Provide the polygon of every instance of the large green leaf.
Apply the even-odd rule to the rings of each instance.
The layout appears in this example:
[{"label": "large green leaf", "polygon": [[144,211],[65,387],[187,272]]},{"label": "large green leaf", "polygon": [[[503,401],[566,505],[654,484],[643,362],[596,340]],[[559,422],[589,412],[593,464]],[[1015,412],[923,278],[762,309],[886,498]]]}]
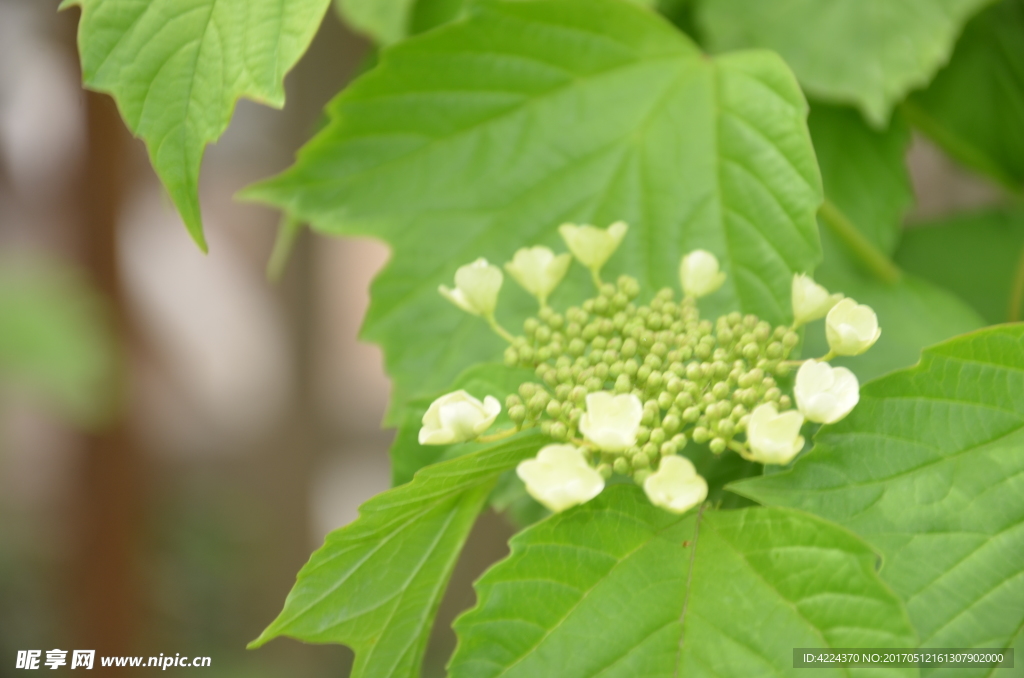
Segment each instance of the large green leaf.
[{"label": "large green leaf", "polygon": [[1018,191],[1024,188],[1024,48],[1024,0],[1003,0],[974,19],[968,24],[948,66],[939,73],[928,89],[911,97],[903,107],[914,123],[960,161]]},{"label": "large green leaf", "polygon": [[283,77],[305,51],[331,0],[84,0],[66,0],[62,6],[78,5],[83,9],[77,37],[85,84],[91,89],[112,94],[130,130],[145,140],[153,164],[194,239],[205,250],[198,194],[198,177],[205,146],[219,138],[227,127],[238,98],[245,97],[279,108],[284,105]]},{"label": "large green leaf", "polygon": [[[919,365],[863,386],[859,405],[843,422],[822,428],[812,451],[797,462],[792,471],[737,483],[734,490],[763,503],[800,508],[845,525],[867,539],[885,556],[880,574],[905,601],[924,647],[1007,647],[1020,634],[1024,619],[1024,325],[1017,324],[986,329],[926,350]],[[983,675],[963,669],[959,676]]]},{"label": "large green leaf", "polygon": [[376,496],[360,508],[360,519],[332,533],[301,571],[280,615],[249,647],[257,647],[281,635],[315,643],[345,643],[357,652],[352,677],[417,677],[432,622],[461,548],[498,475],[536,453],[543,439],[535,433],[424,469],[409,483]]},{"label": "large green leaf", "polygon": [[[477,581],[478,605],[454,623],[460,641],[449,668],[452,678],[559,676],[565,678],[734,677],[800,675],[793,668],[793,647],[913,647],[917,642],[901,604],[874,572],[876,556],[859,539],[829,523],[795,511],[759,508],[673,515],[651,506],[638,487],[621,485],[608,488],[602,495],[581,507],[548,519],[511,539],[512,554]],[[875,676],[917,675],[913,668],[872,671]],[[814,675],[848,675],[844,669]]]},{"label": "large green leaf", "polygon": [[716,50],[756,47],[772,49],[780,53],[792,68],[808,93],[823,100],[856,105],[875,126],[884,127],[894,105],[911,90],[927,84],[935,73],[948,59],[963,25],[972,14],[991,0],[758,0],[699,0],[700,21],[710,45]]},{"label": "large green leaf", "polygon": [[[375,235],[393,246],[393,259],[374,285],[364,335],[382,344],[398,402],[443,388],[468,364],[497,357],[501,344],[478,319],[467,317],[437,295],[438,283],[449,283],[457,267],[482,255],[500,263],[519,247],[540,243],[557,244],[556,225],[568,220],[605,224],[624,218],[632,225],[629,235],[607,269],[608,278],[624,271],[639,276],[645,289],[675,284],[681,254],[700,246],[720,256],[730,281],[707,301],[710,311],[738,307],[778,322],[789,314],[789,281],[793,272],[813,269],[820,255],[814,214],[821,198],[819,176],[805,123],[806,104],[794,78],[776,54],[748,51],[709,59],[671,25],[650,11],[616,0],[538,0],[488,3],[475,7],[468,18],[404,42],[385,52],[381,64],[330,104],[331,124],[301,151],[296,165],[284,174],[248,191],[249,195],[281,207],[328,233]],[[509,281],[498,316],[513,325],[536,306]],[[554,301],[580,297],[589,280],[577,266]]]},{"label": "large green leaf", "polygon": [[[918,225],[906,231],[895,259],[904,269],[951,290],[968,303],[991,324],[1005,322],[1014,315],[1010,308],[1011,290],[1015,284],[1023,284],[1018,278],[1024,257],[1024,211],[998,209],[953,217],[946,220]],[[1024,317],[1024,306],[1013,309],[1017,318]]]},{"label": "large green leaf", "polygon": [[[825,260],[814,277],[831,290],[839,291],[874,308],[884,329],[880,340],[868,353],[854,358],[835,361],[853,369],[863,381],[916,362],[922,348],[984,325],[983,320],[959,299],[936,284],[899,271],[889,259],[900,240],[902,218],[914,199],[903,157],[910,137],[906,124],[897,116],[886,130],[871,130],[853,109],[814,105],[808,122],[820,164],[825,190],[834,213],[823,212],[821,230]],[[823,355],[828,350],[821,322],[807,329],[804,351],[805,356]],[[834,211],[845,217],[845,223],[835,224]]]}]

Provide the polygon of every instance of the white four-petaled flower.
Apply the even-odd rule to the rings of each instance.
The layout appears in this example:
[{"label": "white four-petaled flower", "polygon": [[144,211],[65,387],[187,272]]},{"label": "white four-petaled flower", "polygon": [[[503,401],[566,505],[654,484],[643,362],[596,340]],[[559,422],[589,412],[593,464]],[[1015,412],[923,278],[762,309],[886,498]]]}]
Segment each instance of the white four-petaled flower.
[{"label": "white four-petaled flower", "polygon": [[842,367],[833,367],[825,362],[820,362],[812,359],[804,362],[799,369],[795,377],[794,393],[798,409],[807,420],[818,423],[831,424],[841,420],[855,407],[859,400],[859,386],[857,378],[849,369]]},{"label": "white four-petaled flower", "polygon": [[555,444],[546,446],[540,450],[536,458],[523,461],[517,466],[517,474],[524,483],[529,494],[535,499],[553,512],[561,512],[573,506],[584,503],[598,495],[604,487],[604,480],[600,474],[588,464],[579,448],[565,444]]},{"label": "white four-petaled flower", "polygon": [[869,306],[857,304],[854,300],[847,298],[837,303],[828,313],[826,319],[826,335],[831,351],[837,355],[853,356],[866,352],[877,340],[881,333],[876,314]]},{"label": "white four-petaled flower", "polygon": [[651,503],[674,513],[683,513],[699,504],[707,497],[708,487],[706,480],[696,472],[695,467],[689,459],[681,456],[673,455],[662,458],[657,471],[646,478],[643,484],[644,489]]},{"label": "white four-petaled flower", "polygon": [[485,258],[481,258],[456,270],[454,290],[443,285],[439,286],[439,292],[450,301],[468,313],[486,318],[493,316],[497,303],[497,299],[503,280],[503,276],[499,268],[488,263]]},{"label": "white four-petaled flower", "polygon": [[685,295],[696,298],[708,295],[719,289],[726,279],[725,273],[720,271],[719,262],[715,255],[705,250],[698,249],[686,254],[680,262],[679,275],[682,288]]},{"label": "white four-petaled flower", "polygon": [[462,389],[440,397],[434,400],[423,417],[418,439],[421,445],[445,445],[468,441],[476,438],[491,426],[501,411],[501,406],[498,400],[492,396],[486,396],[483,403]]},{"label": "white four-petaled flower", "polygon": [[505,264],[506,271],[528,292],[539,300],[542,304],[546,304],[547,298],[563,279],[571,263],[572,256],[568,254],[555,255],[551,249],[541,246],[537,246],[530,248],[521,248],[514,255],[512,261]]},{"label": "white four-petaled flower", "polygon": [[766,464],[786,464],[798,454],[804,445],[804,439],[799,433],[805,418],[797,411],[791,410],[779,413],[773,404],[765,403],[755,408],[751,414],[747,429],[747,436],[752,458],[756,461]]},{"label": "white four-petaled flower", "polygon": [[793,278],[791,288],[791,299],[794,318],[794,326],[798,327],[823,317],[843,298],[843,294],[830,294],[827,289],[817,283],[811,278],[804,274],[796,274]]},{"label": "white four-petaled flower", "polygon": [[560,226],[558,230],[573,255],[587,268],[596,272],[603,266],[619,246],[625,236],[629,226],[621,220],[612,224],[606,229],[600,229],[590,225],[577,225],[568,223]]},{"label": "white four-petaled flower", "polygon": [[589,393],[586,397],[586,410],[580,418],[579,427],[585,438],[604,452],[621,452],[636,444],[637,436],[643,414],[643,407],[639,398],[634,394],[623,394],[615,395],[606,391]]}]

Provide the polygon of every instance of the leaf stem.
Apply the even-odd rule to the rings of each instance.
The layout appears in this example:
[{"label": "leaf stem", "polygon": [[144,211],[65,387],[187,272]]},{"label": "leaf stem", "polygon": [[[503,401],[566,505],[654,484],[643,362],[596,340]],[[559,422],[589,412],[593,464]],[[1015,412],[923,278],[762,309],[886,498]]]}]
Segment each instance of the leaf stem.
[{"label": "leaf stem", "polygon": [[1009,322],[1016,322],[1021,320],[1024,304],[1024,246],[1021,251],[1015,271],[1009,301],[1009,305],[1007,317]]},{"label": "leaf stem", "polygon": [[296,239],[302,228],[302,222],[289,213],[284,213],[279,224],[272,251],[266,270],[266,277],[272,282],[278,282],[284,272]]},{"label": "leaf stem", "polygon": [[818,215],[822,221],[844,244],[850,252],[854,255],[871,271],[874,276],[884,283],[893,284],[899,281],[902,274],[899,268],[854,225],[830,200],[826,199],[819,209]]},{"label": "leaf stem", "polygon": [[599,293],[602,286],[602,282],[599,275],[599,269],[590,269],[593,282]]}]

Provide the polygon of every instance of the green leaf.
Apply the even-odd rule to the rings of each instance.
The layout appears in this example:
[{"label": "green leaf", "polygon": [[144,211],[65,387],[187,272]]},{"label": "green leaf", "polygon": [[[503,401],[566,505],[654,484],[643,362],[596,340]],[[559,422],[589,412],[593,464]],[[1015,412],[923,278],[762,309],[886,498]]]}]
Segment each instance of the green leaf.
[{"label": "green leaf", "polygon": [[992,0],[759,0],[700,0],[699,20],[709,43],[715,51],[751,47],[777,50],[793,69],[808,95],[828,101],[856,105],[873,125],[880,128],[886,125],[893,106],[911,90],[927,84],[935,73],[948,59],[963,25],[973,13]]},{"label": "green leaf", "polygon": [[1015,314],[1017,318],[1024,316],[1024,308],[1010,309],[1011,292],[1024,259],[1024,211],[998,209],[953,217],[946,220],[916,226],[907,230],[896,256],[898,263],[907,270],[951,290],[968,303],[991,324],[1005,322]]},{"label": "green leaf", "polygon": [[[909,129],[897,116],[886,131],[871,130],[853,110],[815,104],[808,120],[831,209],[838,211],[845,220],[836,223],[834,214],[823,209],[820,221],[825,260],[814,276],[821,284],[871,306],[877,312],[883,331],[878,343],[864,355],[834,361],[853,370],[863,381],[915,363],[922,348],[982,326],[985,322],[958,298],[937,285],[899,271],[889,259],[900,240],[902,218],[914,199],[903,158],[909,141]],[[804,356],[819,356],[829,351],[821,321],[808,327],[803,352]]]},{"label": "green leaf", "polygon": [[348,25],[358,32],[366,35],[380,45],[389,45],[399,41],[406,37],[410,30],[411,17],[418,0],[335,0],[337,10]]},{"label": "green leaf", "polygon": [[[460,641],[448,671],[453,678],[558,676],[562,678],[611,677],[734,677],[798,675],[793,666],[793,647],[893,647],[917,645],[899,600],[876,576],[874,553],[853,535],[825,521],[795,511],[757,508],[676,516],[651,506],[638,487],[620,485],[607,488],[599,497],[576,509],[552,517],[512,538],[510,557],[490,569],[477,583],[478,605],[454,623]],[[888,669],[871,675],[916,675],[916,669]],[[843,669],[815,675],[848,675]]]},{"label": "green leaf", "polygon": [[4,261],[0,268],[0,383],[12,383],[38,393],[53,404],[60,413],[76,423],[87,426],[101,423],[111,412],[116,393],[116,346],[106,305],[89,283],[75,270],[45,261],[21,262]]},{"label": "green leaf", "polygon": [[[904,600],[924,647],[1007,647],[1024,623],[1024,396],[1024,324],[989,328],[925,350],[919,365],[863,386],[859,404],[843,422],[821,428],[814,448],[788,472],[736,483],[735,491],[766,504],[800,508],[837,522],[860,534],[884,555],[881,575]],[[983,671],[960,670],[959,676],[983,675]]]},{"label": "green leaf", "polygon": [[[885,130],[876,130],[869,127],[854,109],[827,105],[815,102],[811,108],[808,123],[818,160],[827,197],[835,204],[869,241],[885,255],[891,255],[898,245],[903,217],[913,205],[914,197],[904,158],[910,143],[910,129],[898,115]],[[822,224],[823,239],[835,237],[826,225]],[[857,266],[857,260],[848,257],[848,262]]]},{"label": "green leaf", "polygon": [[307,48],[328,6],[328,0],[84,0],[65,0],[61,7],[77,5],[83,9],[77,36],[85,84],[91,89],[112,94],[130,131],[145,140],[153,165],[197,243],[206,250],[198,194],[199,169],[206,145],[217,140],[228,126],[237,98],[244,97],[279,108],[284,104],[283,78]]},{"label": "green leaf", "polygon": [[[501,263],[520,247],[541,243],[561,248],[555,228],[565,220],[606,225],[621,218],[631,223],[630,233],[604,274],[610,279],[624,271],[639,276],[646,291],[676,283],[681,254],[699,246],[717,253],[730,279],[707,303],[708,311],[739,308],[778,322],[788,316],[791,273],[812,269],[820,256],[814,213],[821,199],[819,176],[805,123],[806,104],[793,76],[777,56],[766,52],[742,52],[709,60],[693,43],[653,12],[617,0],[543,0],[486,3],[473,8],[468,18],[404,42],[385,52],[379,67],[356,82],[330,105],[331,125],[300,152],[297,164],[283,175],[248,190],[247,195],[280,206],[327,233],[376,236],[391,243],[394,257],[375,283],[363,334],[384,347],[387,367],[396,387],[393,405],[445,387],[465,366],[499,356],[502,344],[479,319],[464,315],[436,294],[438,284],[450,284],[456,268],[480,256]],[[513,327],[537,306],[508,279],[497,316]],[[577,266],[552,301],[581,300],[590,280]]]},{"label": "green leaf", "polygon": [[1024,2],[1020,0],[1004,0],[979,15],[967,25],[948,66],[939,73],[927,90],[911,96],[903,107],[913,123],[960,161],[1019,192],[1024,186],[1024,51],[1020,48],[1024,37]]},{"label": "green leaf", "polygon": [[543,439],[536,434],[523,436],[467,456],[431,466],[418,473],[412,482],[376,496],[361,507],[359,520],[328,535],[327,540],[302,569],[279,617],[249,646],[255,648],[282,634],[310,643],[344,643],[356,650],[353,678],[417,677],[432,623],[460,550],[498,475],[536,453]]}]

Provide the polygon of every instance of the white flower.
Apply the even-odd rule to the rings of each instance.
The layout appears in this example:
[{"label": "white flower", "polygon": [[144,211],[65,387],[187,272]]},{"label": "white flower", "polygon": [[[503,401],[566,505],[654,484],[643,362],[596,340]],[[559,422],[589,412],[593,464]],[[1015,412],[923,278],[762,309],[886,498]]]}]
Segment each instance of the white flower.
[{"label": "white flower", "polygon": [[794,316],[794,326],[798,327],[807,323],[823,317],[843,298],[844,294],[829,294],[828,290],[804,274],[795,274],[792,281],[791,290],[791,299]]},{"label": "white flower", "polygon": [[571,263],[572,257],[568,254],[555,255],[550,248],[540,246],[529,248],[521,248],[515,254],[512,261],[505,264],[505,270],[528,292],[544,304],[550,294],[558,285],[564,277]]},{"label": "white flower", "polygon": [[810,421],[819,423],[832,424],[845,417],[859,401],[859,386],[857,378],[851,371],[843,367],[832,367],[827,363],[808,359],[800,366],[795,379],[794,393],[799,411]]},{"label": "white flower", "polygon": [[418,439],[421,445],[444,445],[462,442],[474,439],[489,428],[502,410],[498,400],[492,396],[486,396],[483,403],[463,390],[458,390],[435,399],[423,417]]},{"label": "white flower", "polygon": [[612,224],[606,229],[600,229],[590,225],[576,225],[567,223],[560,226],[558,230],[573,255],[586,267],[596,272],[605,264],[621,243],[628,229],[628,225],[621,220]]},{"label": "white flower", "polygon": [[606,391],[587,394],[586,399],[586,410],[582,415],[579,422],[579,428],[585,438],[604,452],[621,452],[635,445],[639,428],[643,414],[643,407],[639,398],[634,394],[623,394],[615,395]]},{"label": "white flower", "polygon": [[708,485],[704,478],[697,473],[691,461],[684,457],[673,455],[661,459],[658,471],[647,477],[643,484],[644,489],[651,503],[674,513],[683,513],[699,504],[707,497]]},{"label": "white flower", "polygon": [[718,259],[710,252],[699,249],[687,254],[682,258],[679,269],[681,285],[685,295],[697,298],[708,295],[719,289],[726,279],[725,273],[720,271]]},{"label": "white flower", "polygon": [[587,463],[579,449],[572,445],[560,444],[546,445],[540,450],[536,458],[523,461],[517,466],[517,474],[524,482],[528,493],[535,499],[553,512],[561,512],[573,506],[584,503],[598,495],[604,487],[604,480],[600,474]]},{"label": "white flower", "polygon": [[747,437],[752,452],[751,457],[756,461],[766,464],[786,464],[798,454],[804,445],[804,438],[798,434],[805,418],[798,412],[794,410],[778,413],[773,404],[762,404],[755,408],[750,417],[747,429]]},{"label": "white flower", "polygon": [[875,343],[881,334],[876,314],[869,306],[858,304],[851,299],[842,299],[828,313],[826,319],[826,335],[831,351],[838,355],[854,356],[863,353]]},{"label": "white flower", "polygon": [[459,268],[455,275],[455,289],[450,289],[443,285],[439,286],[439,292],[451,302],[470,314],[486,317],[492,316],[496,308],[498,294],[503,281],[503,276],[499,268],[488,263],[486,259],[480,258],[475,261]]}]

